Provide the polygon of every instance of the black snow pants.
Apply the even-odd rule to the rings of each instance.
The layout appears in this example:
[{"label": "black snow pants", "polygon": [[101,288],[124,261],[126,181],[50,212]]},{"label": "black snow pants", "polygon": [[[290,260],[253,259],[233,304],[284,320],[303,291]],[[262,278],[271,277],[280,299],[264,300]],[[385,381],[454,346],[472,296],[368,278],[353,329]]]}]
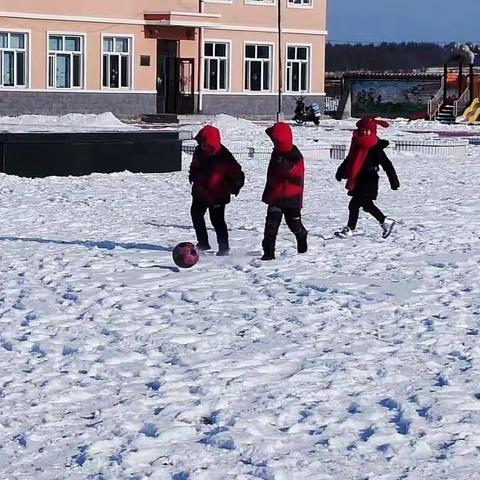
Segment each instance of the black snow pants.
[{"label": "black snow pants", "polygon": [[[295,236],[297,240],[297,249],[301,243],[306,241],[307,232],[301,220],[301,210],[298,208],[286,208],[282,209],[276,206],[268,205],[264,234],[264,238],[262,244],[265,253],[273,255],[275,250],[276,239],[283,215],[288,227]],[[306,245],[304,249],[306,251]]]},{"label": "black snow pants", "polygon": [[348,226],[351,230],[355,230],[357,223],[360,209],[363,208],[364,211],[372,215],[378,222],[382,224],[386,217],[374,203],[372,199],[367,197],[361,196],[353,196],[350,202],[348,207],[349,211]]},{"label": "black snow pants", "polygon": [[208,208],[211,223],[216,233],[219,249],[224,250],[228,250],[229,246],[228,229],[225,220],[225,204],[215,205],[217,206],[209,206],[201,202],[194,198],[191,207],[191,216],[198,243],[204,245],[209,245],[207,230],[204,217]]}]

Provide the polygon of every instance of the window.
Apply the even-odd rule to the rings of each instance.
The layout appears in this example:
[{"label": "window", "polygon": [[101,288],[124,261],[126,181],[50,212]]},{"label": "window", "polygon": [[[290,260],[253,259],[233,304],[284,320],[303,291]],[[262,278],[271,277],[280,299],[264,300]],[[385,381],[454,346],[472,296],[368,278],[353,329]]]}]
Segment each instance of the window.
[{"label": "window", "polygon": [[103,83],[103,87],[110,88],[131,88],[132,84],[131,79],[132,54],[131,39],[127,37],[103,37],[103,64],[102,69]]},{"label": "window", "polygon": [[245,0],[245,3],[250,4],[275,4],[275,0]]},{"label": "window", "polygon": [[51,34],[49,38],[48,71],[48,86],[54,88],[83,88],[83,78],[84,62],[83,58],[84,40],[82,36],[70,35],[63,35]]},{"label": "window", "polygon": [[288,0],[289,5],[296,6],[312,6],[313,2],[313,0]]},{"label": "window", "polygon": [[205,42],[204,47],[204,88],[207,90],[228,90],[229,82],[228,74],[229,64],[229,43]]},{"label": "window", "polygon": [[245,47],[245,90],[256,91],[271,91],[272,52],[272,47],[269,45],[259,45],[247,44]]},{"label": "window", "polygon": [[310,50],[309,46],[287,46],[287,91],[294,92],[304,92],[309,90],[309,72]]},{"label": "window", "polygon": [[0,87],[26,87],[27,83],[27,52],[28,34],[24,33],[10,32],[0,32]]}]

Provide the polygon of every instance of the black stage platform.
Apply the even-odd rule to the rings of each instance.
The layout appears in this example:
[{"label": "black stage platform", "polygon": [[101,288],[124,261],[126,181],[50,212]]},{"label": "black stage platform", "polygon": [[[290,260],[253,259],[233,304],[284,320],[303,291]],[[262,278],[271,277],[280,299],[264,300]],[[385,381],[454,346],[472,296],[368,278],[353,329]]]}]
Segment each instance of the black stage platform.
[{"label": "black stage platform", "polygon": [[25,177],[34,177],[84,175],[96,172],[103,173],[117,172],[126,170],[136,173],[161,173],[181,170],[182,140],[191,137],[184,132],[172,131],[124,131],[80,132],[61,133],[53,132],[34,132],[24,133],[0,132],[0,172]]}]

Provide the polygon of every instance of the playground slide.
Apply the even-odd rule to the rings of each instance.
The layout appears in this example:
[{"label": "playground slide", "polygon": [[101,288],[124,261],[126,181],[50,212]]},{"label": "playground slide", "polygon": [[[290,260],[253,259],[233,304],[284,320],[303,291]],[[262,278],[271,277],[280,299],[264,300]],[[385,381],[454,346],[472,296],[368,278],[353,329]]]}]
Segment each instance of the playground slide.
[{"label": "playground slide", "polygon": [[479,104],[472,114],[468,117],[467,122],[470,124],[477,122],[480,118],[480,106]]},{"label": "playground slide", "polygon": [[458,123],[472,123],[478,120],[480,116],[480,100],[477,98],[475,98],[468,108],[463,112],[462,116],[458,117],[456,121]]}]

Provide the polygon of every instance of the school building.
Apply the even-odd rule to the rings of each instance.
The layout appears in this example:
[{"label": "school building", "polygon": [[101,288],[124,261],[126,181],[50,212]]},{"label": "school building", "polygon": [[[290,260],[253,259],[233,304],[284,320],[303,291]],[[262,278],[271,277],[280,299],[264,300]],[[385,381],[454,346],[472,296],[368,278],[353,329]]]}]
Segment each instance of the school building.
[{"label": "school building", "polygon": [[[240,116],[276,113],[279,84],[283,84],[284,112],[293,111],[293,97],[304,94],[308,102],[315,101],[324,104],[324,59],[326,36],[326,0],[20,0],[2,0],[0,7],[0,115],[36,114],[91,113],[110,111],[123,117],[151,113],[226,113]],[[280,23],[278,13],[280,1]]]}]

